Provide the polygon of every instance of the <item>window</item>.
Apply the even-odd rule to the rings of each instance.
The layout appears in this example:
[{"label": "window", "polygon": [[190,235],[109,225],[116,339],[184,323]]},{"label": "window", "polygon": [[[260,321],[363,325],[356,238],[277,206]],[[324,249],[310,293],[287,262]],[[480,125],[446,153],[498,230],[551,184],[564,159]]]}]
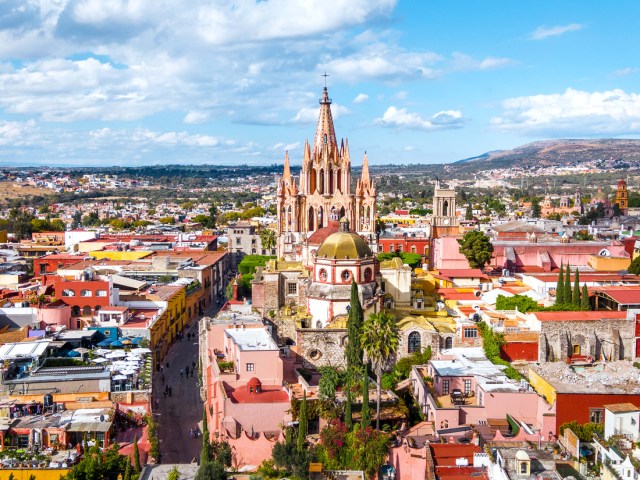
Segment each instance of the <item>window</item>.
[{"label": "window", "polygon": [[254,370],[254,363],[247,363],[246,366],[246,371],[251,372],[255,371]]},{"label": "window", "polygon": [[96,296],[99,297],[106,297],[107,295],[107,291],[105,290],[97,290],[96,292]]},{"label": "window", "polygon": [[380,287],[382,292],[385,292],[386,290],[386,282],[382,281]]},{"label": "window", "polygon": [[443,395],[447,395],[450,393],[449,390],[449,385],[450,381],[448,380],[443,380],[442,385],[442,391]]},{"label": "window", "polygon": [[40,275],[43,275],[47,273],[47,265],[45,264],[40,264]]},{"label": "window", "polygon": [[471,380],[469,379],[465,379],[464,382],[464,393],[465,395],[469,395],[471,392]]},{"label": "window", "polygon": [[394,245],[391,244],[390,247],[389,252],[392,253],[394,252]]},{"label": "window", "polygon": [[371,268],[366,268],[364,272],[364,278],[365,282],[370,282],[372,277],[372,272]]},{"label": "window", "polygon": [[411,332],[408,337],[408,353],[419,352],[421,349],[421,337],[419,332]]},{"label": "window", "polygon": [[464,329],[464,338],[476,338],[478,337],[478,333],[477,329],[473,328],[468,328]]},{"label": "window", "polygon": [[601,424],[603,421],[604,413],[604,409],[598,408],[592,408],[591,407],[589,416],[591,424],[592,423]]},{"label": "window", "polygon": [[319,272],[319,279],[324,282],[325,281],[327,281],[328,275],[326,269],[321,269]]},{"label": "window", "polygon": [[65,297],[74,297],[75,295],[75,291],[71,289],[64,289],[62,292],[62,296]]},{"label": "window", "polygon": [[240,245],[241,243],[241,238],[237,237],[236,240],[236,245]]},{"label": "window", "polygon": [[520,465],[520,473],[525,475],[528,474],[527,462],[521,462]]},{"label": "window", "polygon": [[292,283],[294,282],[290,283],[287,283],[287,295],[296,295],[297,293],[297,283]]},{"label": "window", "polygon": [[403,247],[402,244],[398,244],[397,248],[397,252],[401,252],[403,251]]},{"label": "window", "polygon": [[80,295],[82,297],[90,297],[92,296],[92,292],[89,290],[81,290]]},{"label": "window", "polygon": [[349,281],[351,278],[351,272],[348,270],[343,270],[341,274],[341,277],[344,283],[349,282]]}]

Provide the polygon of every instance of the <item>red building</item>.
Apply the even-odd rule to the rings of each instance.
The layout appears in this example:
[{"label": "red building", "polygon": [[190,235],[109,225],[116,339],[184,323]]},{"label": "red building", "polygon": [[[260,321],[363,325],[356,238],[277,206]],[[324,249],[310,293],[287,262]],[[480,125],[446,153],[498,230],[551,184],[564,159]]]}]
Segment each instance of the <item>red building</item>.
[{"label": "red building", "polygon": [[[71,313],[72,317],[96,315],[100,309],[110,305],[112,297],[112,285],[110,281],[96,280],[65,280],[61,279],[56,282],[54,287],[55,293],[55,297],[71,307]],[[82,328],[78,321],[76,325],[72,320],[72,327]]]},{"label": "red building", "polygon": [[59,253],[57,254],[51,254],[40,257],[34,259],[34,275],[39,276],[51,274],[55,274],[57,270],[81,261],[84,260],[82,256],[65,253]]},{"label": "red building", "polygon": [[417,253],[423,256],[424,260],[428,258],[429,252],[430,238],[424,232],[416,233],[392,232],[383,232],[378,241],[380,253],[391,253],[398,252]]}]

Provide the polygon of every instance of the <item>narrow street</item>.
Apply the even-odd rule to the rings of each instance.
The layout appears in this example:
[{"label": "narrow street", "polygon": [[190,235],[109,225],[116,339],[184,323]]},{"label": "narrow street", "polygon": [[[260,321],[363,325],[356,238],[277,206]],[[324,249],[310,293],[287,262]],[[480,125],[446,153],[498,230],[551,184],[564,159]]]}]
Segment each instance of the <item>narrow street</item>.
[{"label": "narrow street", "polygon": [[[203,404],[201,400],[198,384],[198,320],[194,320],[183,330],[184,338],[180,341],[175,342],[163,364],[165,381],[163,386],[160,373],[154,374],[154,400],[159,398],[159,408],[154,408],[154,416],[158,424],[159,445],[163,463],[189,463],[199,458],[202,442],[202,437],[192,438],[189,430],[196,428],[201,421]],[[212,317],[216,315],[220,307],[214,303],[205,311],[204,316]],[[165,384],[172,387],[172,396],[164,396]],[[180,369],[184,371],[188,365],[190,377],[180,376]],[[196,370],[191,377],[191,371],[195,362]],[[195,335],[195,338],[187,339],[187,334]]]},{"label": "narrow street", "polygon": [[[189,463],[200,456],[201,444],[201,438],[191,438],[190,429],[196,428],[202,417],[202,404],[197,383],[198,347],[198,337],[187,340],[187,333],[197,334],[197,321],[192,321],[188,328],[185,328],[183,341],[176,341],[163,364],[165,380],[164,385],[161,380],[161,373],[156,373],[154,381],[154,401],[159,398],[159,408],[154,408],[154,415],[158,425],[159,445],[163,463]],[[172,396],[164,395],[165,384],[172,387]],[[189,367],[189,378],[185,378],[184,374],[180,377],[180,370],[184,370]],[[191,371],[195,363],[196,370],[191,378]]]}]

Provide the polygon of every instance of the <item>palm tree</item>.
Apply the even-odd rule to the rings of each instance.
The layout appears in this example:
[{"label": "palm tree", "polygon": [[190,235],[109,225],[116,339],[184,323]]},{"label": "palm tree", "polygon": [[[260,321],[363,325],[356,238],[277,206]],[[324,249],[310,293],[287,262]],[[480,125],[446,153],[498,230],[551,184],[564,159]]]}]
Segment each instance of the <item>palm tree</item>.
[{"label": "palm tree", "polygon": [[263,249],[269,254],[271,250],[275,247],[276,243],[276,234],[274,230],[266,228],[260,233],[261,244]]},{"label": "palm tree", "polygon": [[381,380],[383,369],[391,358],[397,351],[399,343],[399,335],[396,323],[395,317],[385,312],[378,312],[370,315],[364,323],[361,338],[361,342],[368,359],[371,363],[376,375],[377,398],[376,399],[376,427],[379,431],[381,390]]}]

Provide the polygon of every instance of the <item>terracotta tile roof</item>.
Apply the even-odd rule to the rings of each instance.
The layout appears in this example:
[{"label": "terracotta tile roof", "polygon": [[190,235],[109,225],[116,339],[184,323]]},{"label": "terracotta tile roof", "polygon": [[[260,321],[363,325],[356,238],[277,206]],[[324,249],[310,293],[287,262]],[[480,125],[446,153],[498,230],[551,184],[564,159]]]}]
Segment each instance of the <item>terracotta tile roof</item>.
[{"label": "terracotta tile roof", "polygon": [[289,396],[282,388],[275,386],[262,386],[262,392],[258,394],[250,394],[246,386],[242,386],[235,388],[225,385],[225,391],[226,393],[233,403],[289,403]]},{"label": "terracotta tile roof", "polygon": [[599,287],[593,291],[601,292],[611,297],[615,301],[620,304],[640,304],[640,287]]},{"label": "terracotta tile roof", "polygon": [[19,342],[24,340],[28,338],[29,326],[24,326],[18,329],[3,331],[0,335],[0,344]]},{"label": "terracotta tile roof", "polygon": [[619,403],[615,404],[604,405],[604,409],[605,408],[614,413],[618,413],[633,412],[640,411],[640,408],[636,407],[633,403]]}]

